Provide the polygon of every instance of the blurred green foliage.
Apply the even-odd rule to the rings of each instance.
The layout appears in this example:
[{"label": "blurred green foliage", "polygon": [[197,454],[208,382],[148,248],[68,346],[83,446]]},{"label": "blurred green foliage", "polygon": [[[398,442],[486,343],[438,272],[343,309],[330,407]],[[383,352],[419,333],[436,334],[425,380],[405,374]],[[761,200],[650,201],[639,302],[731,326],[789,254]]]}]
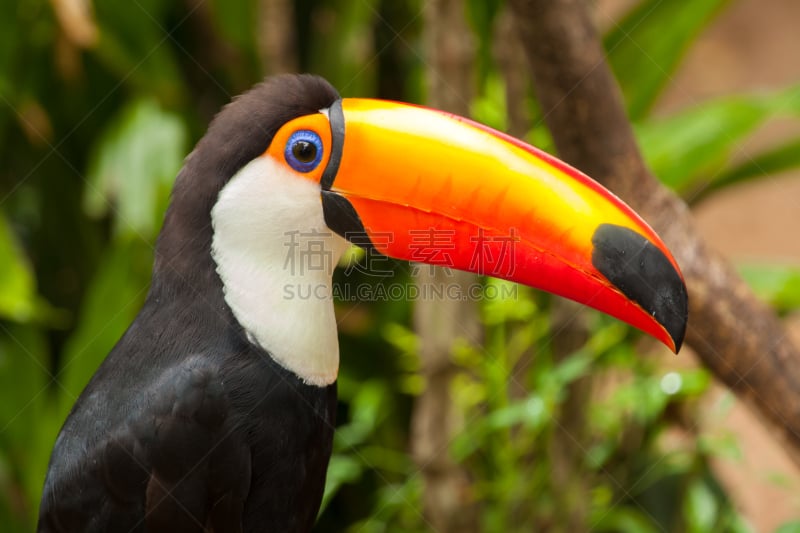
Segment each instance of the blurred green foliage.
[{"label": "blurred green foliage", "polygon": [[[84,16],[55,9],[66,2],[0,0],[0,187],[0,531],[32,530],[49,453],[60,425],[87,380],[133,318],[147,293],[154,244],[172,181],[184,158],[217,108],[261,78],[258,0],[194,2],[97,1]],[[738,457],[735,440],[698,434],[694,407],[711,382],[705,370],[665,371],[654,358],[640,357],[653,346],[617,322],[588,312],[590,336],[577,348],[561,354],[553,344],[555,299],[520,288],[515,297],[480,302],[485,342],[479,346],[456,340],[451,357],[461,370],[450,391],[467,422],[449,452],[470,473],[484,531],[564,530],[568,514],[581,507],[593,531],[749,531],[708,466],[712,456]],[[667,2],[643,0],[606,35],[605,43],[649,163],[665,183],[693,202],[728,185],[800,166],[800,138],[790,138],[743,162],[734,157],[738,145],[769,119],[800,112],[797,86],[769,94],[734,94],[656,119],[649,113],[697,35],[730,1]],[[413,397],[426,386],[419,373],[418,341],[410,326],[409,302],[338,302],[342,325],[339,421],[319,529],[327,531],[427,531],[422,514],[422,480],[408,452]],[[425,51],[422,36],[422,0],[295,1],[296,56],[302,69],[328,77],[344,95],[377,96],[423,102]],[[478,44],[477,95],[472,108],[477,119],[502,129],[506,122],[504,82],[491,55],[495,16],[503,9],[503,1],[468,0],[467,13]],[[743,275],[769,303],[784,314],[800,306],[800,268],[753,264],[742,267]],[[576,418],[568,410],[571,387],[591,374],[611,384]],[[557,474],[562,424],[576,424],[580,447],[565,485]],[[531,95],[527,106],[534,115],[528,139],[548,150],[552,146]],[[340,271],[339,283],[382,283],[375,278],[344,279]],[[398,278],[408,281],[408,266],[396,263]],[[667,443],[675,432],[687,436],[677,445]],[[780,528],[780,533],[799,530],[796,522]]]}]

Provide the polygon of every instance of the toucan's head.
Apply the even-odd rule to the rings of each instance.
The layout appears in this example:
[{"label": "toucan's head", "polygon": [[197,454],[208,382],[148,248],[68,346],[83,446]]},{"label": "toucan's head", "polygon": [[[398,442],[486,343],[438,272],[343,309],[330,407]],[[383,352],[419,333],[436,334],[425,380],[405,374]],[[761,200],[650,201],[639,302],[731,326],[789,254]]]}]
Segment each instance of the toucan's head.
[{"label": "toucan's head", "polygon": [[[683,339],[687,317],[687,294],[677,263],[654,231],[617,197],[575,169],[525,143],[464,118],[426,108],[381,100],[342,98],[322,79],[310,76],[283,76],[269,79],[232,103],[216,118],[179,177],[171,210],[191,215],[193,202],[206,205],[198,209],[210,213],[213,230],[211,250],[228,305],[253,342],[265,348],[276,360],[308,382],[320,385],[334,381],[338,364],[335,324],[330,301],[330,271],[349,241],[394,258],[434,263],[515,281],[567,297],[610,314],[646,332],[677,352]],[[315,266],[303,263],[303,252],[321,251]],[[298,283],[307,284],[312,291],[304,293]]]}]

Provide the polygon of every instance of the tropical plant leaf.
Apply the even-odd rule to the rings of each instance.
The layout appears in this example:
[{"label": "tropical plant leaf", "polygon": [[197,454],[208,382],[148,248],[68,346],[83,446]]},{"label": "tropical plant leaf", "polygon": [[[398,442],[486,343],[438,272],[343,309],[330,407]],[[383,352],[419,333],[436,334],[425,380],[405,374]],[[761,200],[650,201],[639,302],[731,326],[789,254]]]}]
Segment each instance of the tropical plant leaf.
[{"label": "tropical plant leaf", "polygon": [[0,317],[19,322],[25,322],[33,318],[37,309],[35,281],[30,266],[17,245],[15,239],[5,218],[0,214],[0,267]]},{"label": "tropical plant leaf", "polygon": [[786,94],[797,94],[798,88],[792,90],[760,95],[741,95],[722,98],[700,104],[668,117],[641,124],[637,128],[637,136],[647,162],[663,183],[681,193],[687,193],[713,182],[729,167],[731,157],[740,143],[770,118],[798,114],[797,108]]},{"label": "tropical plant leaf", "polygon": [[349,455],[339,454],[334,454],[331,458],[328,466],[323,497],[319,512],[323,512],[333,497],[344,484],[357,480],[363,472],[363,468],[359,461]]},{"label": "tropical plant leaf", "polygon": [[470,109],[470,114],[475,120],[503,132],[507,130],[507,106],[504,81],[498,76],[490,75],[484,81],[484,87],[483,94],[478,96],[471,102]]},{"label": "tropical plant leaf", "polygon": [[[121,79],[136,87],[140,94],[158,95],[163,101],[178,102],[183,91],[179,70],[173,53],[175,38],[170,34],[181,27],[194,11],[184,12],[182,17],[173,24],[166,23],[166,15],[171,3],[154,0],[139,0],[128,3],[124,8],[116,2],[92,2],[100,32],[99,42],[92,49],[92,53],[109,71],[113,72]],[[110,94],[102,94],[104,100]]]},{"label": "tropical plant leaf", "polygon": [[719,504],[712,491],[702,479],[695,479],[689,486],[683,503],[684,517],[687,527],[687,531],[694,533],[702,533],[711,531],[717,519],[719,512]]},{"label": "tropical plant leaf", "polygon": [[152,261],[152,248],[139,240],[130,240],[110,247],[89,288],[79,315],[78,327],[66,343],[62,365],[57,377],[62,386],[59,391],[62,401],[59,406],[64,417],[97,368],[135,317],[146,295],[149,284]]},{"label": "tropical plant leaf", "polygon": [[501,0],[466,0],[466,12],[468,21],[472,27],[477,38],[477,50],[478,78],[482,86],[486,80],[492,68],[492,48],[494,29],[494,23],[502,5]]},{"label": "tropical plant leaf", "polygon": [[115,230],[116,235],[133,235],[151,242],[159,226],[169,192],[186,150],[187,133],[181,118],[162,110],[152,100],[137,100],[128,105],[108,127],[92,151],[87,179],[89,183],[84,198],[84,207],[87,213],[95,217],[106,216],[111,210],[114,214]]},{"label": "tropical plant leaf", "polygon": [[727,169],[706,187],[699,191],[697,195],[693,197],[693,201],[699,201],[718,190],[734,184],[777,174],[800,167],[800,138],[796,138],[753,157],[747,158],[737,166]]},{"label": "tropical plant leaf", "polygon": [[634,121],[640,119],[652,106],[663,88],[667,85],[689,46],[700,32],[728,2],[728,0],[697,0],[690,2],[681,2],[657,0],[647,0],[642,2],[619,23],[614,26],[604,39],[609,61],[624,94],[630,116]]},{"label": "tropical plant leaf", "polygon": [[593,524],[592,530],[600,532],[611,531],[621,533],[656,533],[663,530],[651,519],[643,512],[632,507],[618,506],[612,508],[605,513],[596,524]]},{"label": "tropical plant leaf", "polygon": [[[0,407],[0,463],[7,462],[7,470],[0,475],[0,489],[5,493],[16,493],[30,502],[38,502],[50,451],[59,426],[48,404],[50,379],[48,373],[47,348],[44,335],[38,328],[30,325],[0,324],[0,389],[4,394]],[[31,524],[36,516],[35,504],[29,517]]]},{"label": "tropical plant leaf", "polygon": [[800,533],[800,521],[793,521],[782,525],[776,529],[774,533]]},{"label": "tropical plant leaf", "polygon": [[796,309],[800,309],[800,265],[765,265],[749,264],[739,266],[738,271],[759,297],[768,303],[780,312],[786,312]]}]

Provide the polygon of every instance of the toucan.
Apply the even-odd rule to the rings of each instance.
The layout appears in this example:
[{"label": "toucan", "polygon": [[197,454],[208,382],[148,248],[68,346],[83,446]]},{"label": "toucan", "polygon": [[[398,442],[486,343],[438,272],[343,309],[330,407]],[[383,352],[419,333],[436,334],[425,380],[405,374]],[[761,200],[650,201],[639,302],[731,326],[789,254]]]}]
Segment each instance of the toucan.
[{"label": "toucan", "polygon": [[[151,286],[141,311],[90,380],[68,416],[56,440],[45,481],[38,522],[39,532],[302,532],[311,530],[320,506],[334,432],[339,354],[331,275],[339,257],[354,243],[378,256],[433,263],[441,255],[421,249],[419,235],[433,230],[446,237],[448,266],[510,280],[568,297],[625,321],[678,351],[687,321],[687,292],[677,263],[657,234],[621,200],[579,171],[524,142],[467,119],[415,105],[372,99],[342,98],[325,79],[307,74],[270,77],[235,99],[215,117],[178,174],[156,247]],[[303,267],[299,255],[313,246],[325,251],[330,260]],[[313,297],[299,297],[285,287],[314,286]]]}]

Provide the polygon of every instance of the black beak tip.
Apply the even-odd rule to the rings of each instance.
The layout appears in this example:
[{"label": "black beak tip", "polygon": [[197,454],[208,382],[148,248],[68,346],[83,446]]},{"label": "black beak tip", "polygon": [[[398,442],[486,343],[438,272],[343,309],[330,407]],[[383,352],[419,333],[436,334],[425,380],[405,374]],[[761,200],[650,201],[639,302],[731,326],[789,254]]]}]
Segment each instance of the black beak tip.
[{"label": "black beak tip", "polygon": [[593,246],[592,263],[604,276],[626,296],[637,303],[651,314],[666,330],[672,339],[677,353],[683,343],[688,317],[688,297],[685,285],[679,273],[660,249],[652,244],[643,236],[628,228],[610,224],[602,224],[596,229],[592,239]]}]

